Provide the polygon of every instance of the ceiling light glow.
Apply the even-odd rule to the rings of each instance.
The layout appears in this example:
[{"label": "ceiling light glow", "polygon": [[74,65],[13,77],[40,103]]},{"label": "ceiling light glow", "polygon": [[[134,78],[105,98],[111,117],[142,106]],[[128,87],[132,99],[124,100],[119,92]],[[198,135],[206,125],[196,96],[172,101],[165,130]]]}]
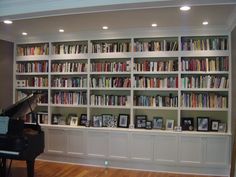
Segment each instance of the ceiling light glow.
[{"label": "ceiling light glow", "polygon": [[108,28],[108,26],[103,26],[102,29],[107,30]]},{"label": "ceiling light glow", "polygon": [[180,7],[180,10],[183,11],[187,11],[191,9],[191,7],[189,6],[184,6]]},{"label": "ceiling light glow", "polygon": [[150,26],[155,27],[157,27],[157,25],[158,24],[154,23]]},{"label": "ceiling light glow", "polygon": [[21,34],[25,36],[29,34],[25,32],[22,32],[23,33]]},{"label": "ceiling light glow", "polygon": [[11,24],[14,23],[10,20],[4,20],[4,23],[7,24]]},{"label": "ceiling light glow", "polygon": [[201,23],[204,25],[208,25],[208,21],[205,21]]},{"label": "ceiling light glow", "polygon": [[59,29],[59,32],[62,32],[60,33],[64,32],[64,29]]}]

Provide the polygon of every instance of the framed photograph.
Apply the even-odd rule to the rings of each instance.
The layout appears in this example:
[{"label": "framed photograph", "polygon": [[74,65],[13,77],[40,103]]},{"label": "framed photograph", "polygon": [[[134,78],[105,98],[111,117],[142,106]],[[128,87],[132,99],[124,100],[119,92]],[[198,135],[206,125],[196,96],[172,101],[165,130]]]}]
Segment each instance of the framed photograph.
[{"label": "framed photograph", "polygon": [[87,120],[87,114],[81,114],[80,119],[79,125],[86,126]]},{"label": "framed photograph", "polygon": [[109,120],[111,119],[112,115],[110,114],[103,114],[102,117],[102,126],[104,127],[108,127]]},{"label": "framed photograph", "polygon": [[66,119],[66,125],[70,125],[71,117],[77,117],[77,114],[69,114],[67,118]]},{"label": "framed photograph", "polygon": [[60,117],[63,115],[59,114],[52,114],[51,124],[58,125],[60,120]]},{"label": "framed photograph", "polygon": [[77,126],[78,124],[78,117],[71,117],[70,124],[70,126]]},{"label": "framed photograph", "polygon": [[182,117],[181,120],[181,126],[183,131],[193,131],[194,129],[194,118],[190,117]]},{"label": "framed photograph", "polygon": [[135,124],[136,128],[146,128],[146,126],[147,116],[145,115],[138,115],[136,116],[136,120]]},{"label": "framed photograph", "polygon": [[146,121],[146,129],[152,129],[152,121]]},{"label": "framed photograph", "polygon": [[102,116],[100,115],[96,115],[94,116],[93,117],[93,126],[96,127],[102,127]]},{"label": "framed photograph", "polygon": [[117,123],[118,117],[113,115],[112,117],[111,115],[111,119],[110,117],[107,127],[114,127],[112,128],[117,127]]},{"label": "framed photograph", "polygon": [[219,125],[220,121],[218,120],[211,120],[211,131],[218,131],[219,129]]},{"label": "framed photograph", "polygon": [[174,128],[174,120],[167,119],[166,122],[166,130],[173,130]]},{"label": "framed photograph", "polygon": [[161,117],[153,117],[153,127],[152,125],[153,129],[162,129],[163,127],[163,118]]},{"label": "framed photograph", "polygon": [[197,117],[197,131],[208,131],[209,129],[209,117]]},{"label": "framed photograph", "polygon": [[227,128],[226,123],[219,123],[218,132],[226,132]]},{"label": "framed photograph", "polygon": [[124,128],[128,128],[129,126],[129,115],[127,114],[119,114],[118,121],[118,127]]},{"label": "framed photograph", "polygon": [[59,116],[58,121],[58,125],[66,125],[66,118],[63,116]]}]

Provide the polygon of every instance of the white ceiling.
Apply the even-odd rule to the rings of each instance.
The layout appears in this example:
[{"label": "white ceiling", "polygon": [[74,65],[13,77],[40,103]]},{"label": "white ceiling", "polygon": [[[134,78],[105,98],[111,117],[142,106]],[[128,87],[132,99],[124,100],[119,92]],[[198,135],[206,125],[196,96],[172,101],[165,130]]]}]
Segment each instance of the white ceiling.
[{"label": "white ceiling", "polygon": [[0,23],[0,32],[1,36],[10,36],[13,38],[20,38],[23,31],[27,32],[31,36],[38,36],[46,34],[49,35],[57,33],[59,28],[63,28],[66,33],[76,33],[84,31],[99,31],[103,25],[108,25],[109,30],[116,29],[116,30],[123,29],[146,28],[150,27],[151,23],[157,23],[159,28],[174,28],[178,27],[185,28],[189,28],[202,26],[202,21],[206,20],[210,23],[208,26],[216,28],[228,28],[235,24],[236,8],[236,0],[234,4],[202,5],[196,6],[192,6],[190,11],[186,12],[182,12],[179,10],[179,6],[175,7],[157,7],[153,8],[149,7],[144,9],[128,9],[102,12],[84,13],[69,15],[54,16],[37,18],[17,20],[11,25]]}]

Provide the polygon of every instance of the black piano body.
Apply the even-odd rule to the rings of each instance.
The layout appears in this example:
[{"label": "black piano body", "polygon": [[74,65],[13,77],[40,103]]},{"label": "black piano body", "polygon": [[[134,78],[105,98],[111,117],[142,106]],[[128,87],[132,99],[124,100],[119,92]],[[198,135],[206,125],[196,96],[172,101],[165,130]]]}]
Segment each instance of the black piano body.
[{"label": "black piano body", "polygon": [[[15,111],[7,111],[5,115],[9,115],[8,132],[5,134],[0,134],[0,177],[7,177],[6,159],[15,160],[22,160],[26,161],[27,167],[27,171],[28,177],[34,177],[34,165],[36,157],[41,154],[44,150],[44,133],[41,129],[40,125],[38,124],[37,119],[35,124],[25,124],[23,119],[18,119],[13,112],[19,115],[23,113],[24,114],[29,113],[27,112],[32,112],[32,102],[35,102],[35,97],[31,95],[31,96],[23,100],[19,103],[17,103],[10,109]],[[30,111],[25,107],[30,106]]]}]

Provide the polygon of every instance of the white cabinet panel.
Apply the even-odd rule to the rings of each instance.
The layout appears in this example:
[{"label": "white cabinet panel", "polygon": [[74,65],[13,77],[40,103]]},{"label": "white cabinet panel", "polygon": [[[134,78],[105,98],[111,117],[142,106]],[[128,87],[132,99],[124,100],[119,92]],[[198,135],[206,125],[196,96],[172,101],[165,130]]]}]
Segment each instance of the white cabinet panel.
[{"label": "white cabinet panel", "polygon": [[131,141],[131,158],[135,160],[149,161],[153,160],[153,145],[154,147],[153,141],[153,137],[152,135],[136,134],[132,134]]},{"label": "white cabinet panel", "polygon": [[178,136],[174,135],[157,135],[159,136],[155,136],[154,156],[154,160],[158,162],[170,163],[177,162],[178,148]]},{"label": "white cabinet panel", "polygon": [[48,152],[53,153],[57,153],[61,154],[65,152],[66,148],[66,139],[65,132],[64,130],[54,129],[48,129],[48,137],[47,135]]},{"label": "white cabinet panel", "polygon": [[226,166],[229,162],[229,138],[227,137],[209,137],[211,138],[206,138],[206,147],[205,162],[206,164],[216,166]]},{"label": "white cabinet panel", "polygon": [[108,148],[108,133],[104,132],[94,131],[88,131],[87,134],[87,153],[89,156],[100,157],[105,157],[107,156]]},{"label": "white cabinet panel", "polygon": [[83,131],[73,130],[68,130],[67,133],[67,154],[70,155],[83,155],[84,153],[84,144]]},{"label": "white cabinet panel", "polygon": [[201,137],[187,136],[180,136],[179,153],[179,159],[181,163],[192,164],[199,164],[202,162],[203,154],[203,148],[202,139]]},{"label": "white cabinet panel", "polygon": [[114,158],[119,158],[121,159],[128,158],[128,148],[129,138],[128,133],[126,133],[110,132],[109,141],[109,157]]}]

